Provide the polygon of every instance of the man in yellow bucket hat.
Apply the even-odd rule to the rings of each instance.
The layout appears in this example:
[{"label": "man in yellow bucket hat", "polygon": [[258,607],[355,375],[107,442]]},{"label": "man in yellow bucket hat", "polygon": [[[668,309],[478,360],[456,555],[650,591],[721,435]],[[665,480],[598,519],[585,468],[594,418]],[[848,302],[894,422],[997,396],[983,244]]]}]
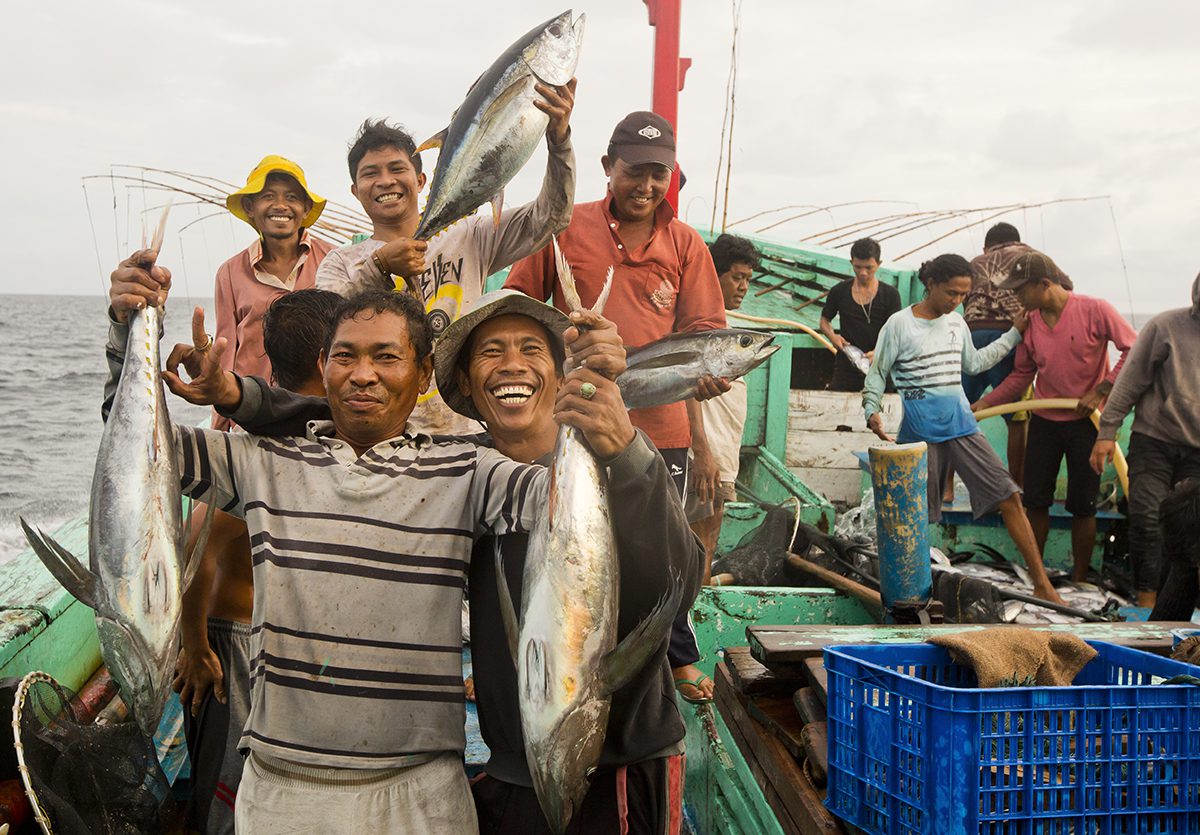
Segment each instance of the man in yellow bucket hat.
[{"label": "man in yellow bucket hat", "polygon": [[[229,195],[225,203],[232,214],[255,228],[259,238],[219,267],[215,284],[216,338],[225,337],[229,345],[221,359],[223,367],[237,373],[271,378],[271,367],[263,345],[262,318],[273,301],[290,292],[314,287],[318,265],[334,246],[310,233],[327,202],[308,188],[303,170],[295,162],[278,155],[267,155],[251,170],[243,187]],[[214,414],[213,428],[229,429],[229,420]]]}]

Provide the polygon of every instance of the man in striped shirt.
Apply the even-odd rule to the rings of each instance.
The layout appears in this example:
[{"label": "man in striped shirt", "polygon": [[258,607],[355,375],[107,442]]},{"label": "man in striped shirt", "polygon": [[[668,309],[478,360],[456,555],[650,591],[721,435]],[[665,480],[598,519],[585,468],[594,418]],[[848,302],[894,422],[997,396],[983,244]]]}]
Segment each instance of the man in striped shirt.
[{"label": "man in striped shirt", "polygon": [[[358,296],[341,307],[321,360],[332,420],[310,422],[306,436],[276,439],[175,426],[184,492],[247,520],[254,566],[252,704],[240,747],[250,750],[237,802],[237,830],[246,832],[345,831],[460,833],[478,829],[460,760],[465,743],[459,611],[472,543],[481,534],[527,533],[546,497],[547,471],[458,439],[436,439],[407,431],[408,416],[431,377],[431,335],[421,304],[404,294],[381,292]],[[628,425],[580,429],[613,474],[641,476],[650,450]],[[124,262],[113,275],[114,304],[138,305],[138,293],[117,293],[116,287],[145,287],[144,299],[153,299],[169,285],[169,272],[153,265],[155,253],[141,252]],[[173,352],[168,367],[182,361],[190,376],[217,362],[228,344],[204,338],[201,330],[194,348]],[[255,410],[260,389],[217,374],[226,387],[214,400],[233,415]],[[196,400],[199,387],[166,370],[163,378],[176,394]],[[574,404],[565,420],[596,426],[586,404]],[[119,355],[127,334],[113,327],[108,348]]]},{"label": "man in striped shirt", "polygon": [[1029,320],[1021,316],[1003,336],[983,348],[975,349],[965,320],[955,311],[972,288],[972,269],[961,256],[946,254],[922,265],[919,276],[928,289],[925,299],[892,315],[881,330],[864,390],[863,403],[868,428],[884,441],[892,440],[883,430],[880,402],[890,373],[903,402],[903,417],[897,440],[901,443],[925,442],[928,446],[928,501],[930,522],[941,520],[942,486],[951,467],[968,487],[976,519],[998,509],[1009,533],[1025,561],[1037,596],[1056,603],[1062,602],[1046,574],[1032,529],[1022,507],[1019,489],[979,429],[961,384],[962,373],[977,374],[993,366],[1017,345]]}]

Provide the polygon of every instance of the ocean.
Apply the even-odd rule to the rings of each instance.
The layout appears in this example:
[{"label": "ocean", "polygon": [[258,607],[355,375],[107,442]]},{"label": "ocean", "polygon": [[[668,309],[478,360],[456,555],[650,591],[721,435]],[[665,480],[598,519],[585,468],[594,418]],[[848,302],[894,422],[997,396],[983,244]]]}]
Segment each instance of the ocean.
[{"label": "ocean", "polygon": [[[107,296],[0,295],[0,355],[6,359],[6,370],[0,377],[0,493],[0,565],[27,548],[18,523],[18,515],[48,532],[87,510],[93,468],[103,427],[100,412],[106,369],[104,347],[107,337]],[[164,358],[174,344],[190,340],[190,311],[196,303],[211,311],[212,299],[188,299],[181,294],[168,302],[163,349]],[[174,421],[196,423],[208,417],[209,410],[193,406],[167,392],[168,406]]]}]

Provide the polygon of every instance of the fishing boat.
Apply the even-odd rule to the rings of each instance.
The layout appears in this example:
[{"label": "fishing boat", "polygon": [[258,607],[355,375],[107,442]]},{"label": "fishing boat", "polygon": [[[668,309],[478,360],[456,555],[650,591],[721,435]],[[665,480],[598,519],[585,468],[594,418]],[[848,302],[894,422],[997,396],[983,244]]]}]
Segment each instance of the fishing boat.
[{"label": "fishing boat", "polygon": [[[777,671],[792,665],[806,688],[821,688],[820,649],[831,644],[918,641],[937,627],[903,627],[878,623],[878,613],[844,586],[817,583],[779,587],[704,587],[692,611],[704,670],[718,681],[717,705],[683,706],[687,730],[686,823],[696,835],[847,831],[825,810],[820,780],[814,778],[821,739],[808,747],[789,733],[813,723],[768,715],[745,680],[775,677],[774,696],[796,683]],[[847,257],[840,251],[747,234],[764,257],[741,309],[730,315],[730,325],[771,331],[783,348],[747,377],[749,410],[743,436],[737,501],[727,504],[717,555],[728,553],[760,529],[772,507],[789,507],[801,523],[827,533],[871,491],[861,456],[878,441],[863,426],[860,395],[827,391],[834,353],[817,331],[821,300],[836,283],[854,276]],[[102,669],[93,612],[72,597],[49,575],[33,552],[28,549],[0,568],[0,673],[10,694],[16,679],[40,669],[85,698],[111,699],[113,690]],[[679,0],[647,0],[656,34],[654,109],[673,121],[684,66],[679,56]],[[996,518],[973,519],[967,506],[957,500],[930,531],[930,543],[947,552],[983,545],[1015,560],[1018,556]],[[1169,649],[1173,624],[1099,623],[1064,627],[1084,636],[1156,651]],[[181,794],[186,793],[188,766],[178,733],[183,713],[173,699],[157,736],[164,769]],[[1093,564],[1098,568],[1121,558],[1125,521],[1115,501],[1100,514]],[[903,305],[914,303],[923,291],[913,268],[889,263],[880,268],[878,279],[897,288]],[[1046,559],[1048,567],[1065,567],[1069,559],[1069,517],[1056,505]],[[50,533],[70,551],[86,553],[87,519],[85,514]],[[488,759],[472,706],[468,706],[467,770],[478,770]],[[1005,446],[1001,421],[989,420],[980,427],[1003,459]],[[887,395],[884,403],[885,427],[894,432],[901,414],[896,395]],[[1104,473],[1102,495],[1118,496],[1117,473]],[[1128,422],[1117,439],[1122,447],[1128,444]],[[6,766],[0,780],[15,777],[15,766]],[[717,230],[699,229],[707,241],[716,237]],[[497,274],[488,287],[500,286],[505,275]],[[469,648],[464,655],[464,671],[470,673]]]}]

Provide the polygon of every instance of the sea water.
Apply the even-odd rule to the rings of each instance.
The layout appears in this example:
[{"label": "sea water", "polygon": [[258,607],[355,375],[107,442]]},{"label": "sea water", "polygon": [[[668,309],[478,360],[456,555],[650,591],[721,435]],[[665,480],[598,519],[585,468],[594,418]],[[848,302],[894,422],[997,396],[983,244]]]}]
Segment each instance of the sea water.
[{"label": "sea water", "polygon": [[[0,295],[0,547],[0,565],[28,548],[18,525],[18,516],[50,533],[66,521],[87,512],[92,474],[103,427],[100,410],[107,370],[104,348],[108,332],[107,297],[98,293],[93,296]],[[190,341],[192,307],[200,304],[208,313],[208,330],[213,331],[212,300],[177,297],[169,300],[162,349],[164,361],[174,343]],[[193,406],[168,392],[167,401],[173,421],[195,424],[211,415],[209,409]]]}]

